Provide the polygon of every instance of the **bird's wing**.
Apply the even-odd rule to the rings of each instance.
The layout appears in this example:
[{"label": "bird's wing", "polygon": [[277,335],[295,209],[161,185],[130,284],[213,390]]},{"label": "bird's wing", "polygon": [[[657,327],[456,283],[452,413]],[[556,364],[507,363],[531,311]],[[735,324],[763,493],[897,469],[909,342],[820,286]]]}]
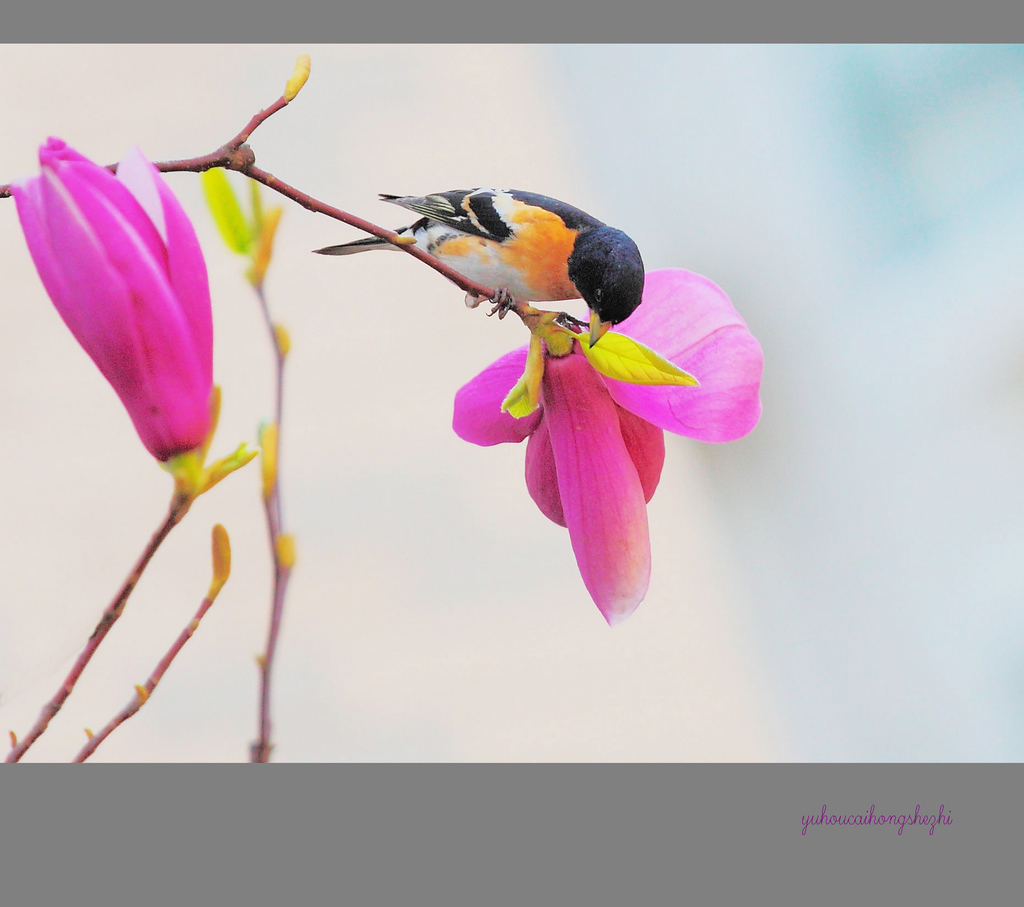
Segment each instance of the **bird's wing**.
[{"label": "bird's wing", "polygon": [[393,203],[464,233],[502,242],[512,236],[513,229],[495,208],[495,196],[506,194],[495,190],[482,188],[471,190],[456,190],[420,197],[407,197],[385,194],[380,195],[381,200]]}]

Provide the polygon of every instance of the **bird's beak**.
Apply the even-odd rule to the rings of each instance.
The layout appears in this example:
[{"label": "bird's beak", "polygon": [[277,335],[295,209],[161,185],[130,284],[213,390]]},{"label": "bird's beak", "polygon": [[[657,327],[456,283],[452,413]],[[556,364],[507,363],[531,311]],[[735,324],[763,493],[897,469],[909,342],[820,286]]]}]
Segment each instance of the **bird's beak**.
[{"label": "bird's beak", "polygon": [[595,312],[591,312],[590,321],[590,327],[589,344],[591,348],[597,343],[612,326],[612,322],[608,321],[602,321]]}]

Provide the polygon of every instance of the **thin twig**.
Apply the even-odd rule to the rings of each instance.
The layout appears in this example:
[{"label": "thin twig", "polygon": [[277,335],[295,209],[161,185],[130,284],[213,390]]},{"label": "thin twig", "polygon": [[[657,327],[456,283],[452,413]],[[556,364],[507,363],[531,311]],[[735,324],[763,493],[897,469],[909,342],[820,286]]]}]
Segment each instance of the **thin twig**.
[{"label": "thin twig", "polygon": [[251,761],[255,763],[265,763],[269,761],[273,745],[271,739],[272,728],[271,715],[271,684],[272,672],[283,612],[284,600],[291,569],[281,564],[275,553],[275,568],[274,589],[266,652],[259,660],[261,677],[260,713],[259,738],[251,745]]},{"label": "thin twig", "polygon": [[252,763],[267,763],[272,751],[271,696],[271,677],[280,629],[287,586],[291,570],[290,565],[282,563],[277,541],[284,533],[281,501],[280,474],[281,425],[283,414],[283,390],[285,353],[282,349],[261,282],[254,286],[272,345],[275,353],[276,373],[274,477],[273,485],[264,499],[269,541],[274,564],[274,580],[271,613],[265,652],[259,659],[261,682],[259,717],[259,737],[252,743],[250,753]]},{"label": "thin twig", "polygon": [[121,615],[131,594],[150,560],[169,533],[184,517],[192,503],[192,498],[176,490],[164,522],[152,537],[117,595],[104,612],[92,635],[56,694],[44,707],[37,721],[23,739],[14,746],[6,758],[6,763],[18,762],[24,754],[45,731],[71,693],[84,670],[107,634]]},{"label": "thin twig", "polygon": [[84,762],[113,731],[138,711],[148,700],[170,665],[197,629],[201,620],[214,602],[230,575],[231,563],[230,541],[227,532],[222,525],[218,524],[213,527],[211,535],[213,576],[209,590],[195,615],[157,665],[145,684],[135,687],[136,697],[96,735],[88,731],[89,741],[72,761]]},{"label": "thin twig", "polygon": [[253,164],[240,168],[244,174],[290,199],[308,210],[333,218],[372,235],[393,243],[398,248],[440,273],[466,292],[485,299],[495,297],[495,290],[470,279],[414,245],[397,242],[398,236],[394,231],[379,226],[371,222],[313,198]]},{"label": "thin twig", "polygon": [[[289,102],[282,95],[273,103],[253,116],[240,133],[212,153],[196,157],[173,161],[160,162],[154,165],[162,172],[200,172],[217,167],[240,170],[256,159],[250,149],[241,150],[257,127],[275,113],[284,108]],[[0,198],[11,197],[11,184],[0,185]],[[106,165],[106,169],[116,173],[117,163]]]},{"label": "thin twig", "polygon": [[212,605],[216,595],[205,598],[193,618],[155,668],[146,683],[136,688],[136,694],[130,703],[96,734],[91,736],[87,742],[72,761],[78,763],[86,761],[98,747],[114,730],[140,710],[142,706],[149,698],[172,662],[194,633],[203,617]]}]

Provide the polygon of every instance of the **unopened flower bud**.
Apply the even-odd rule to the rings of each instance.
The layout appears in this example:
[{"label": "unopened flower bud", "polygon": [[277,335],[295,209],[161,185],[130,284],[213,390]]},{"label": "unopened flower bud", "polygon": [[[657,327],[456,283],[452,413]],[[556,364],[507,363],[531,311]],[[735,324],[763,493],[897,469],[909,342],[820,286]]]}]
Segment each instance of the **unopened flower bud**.
[{"label": "unopened flower bud", "polygon": [[229,577],[231,569],[231,552],[229,536],[225,528],[220,524],[216,524],[212,531],[212,552],[213,578],[208,595],[209,600],[215,598]]},{"label": "unopened flower bud", "polygon": [[296,562],[295,542],[294,536],[290,534],[282,533],[275,538],[275,555],[278,563],[284,570],[291,570],[294,566]]},{"label": "unopened flower bud", "polygon": [[295,98],[306,82],[309,76],[311,67],[311,60],[309,54],[300,54],[297,58],[293,73],[286,84],[284,95],[285,100],[289,102]]}]

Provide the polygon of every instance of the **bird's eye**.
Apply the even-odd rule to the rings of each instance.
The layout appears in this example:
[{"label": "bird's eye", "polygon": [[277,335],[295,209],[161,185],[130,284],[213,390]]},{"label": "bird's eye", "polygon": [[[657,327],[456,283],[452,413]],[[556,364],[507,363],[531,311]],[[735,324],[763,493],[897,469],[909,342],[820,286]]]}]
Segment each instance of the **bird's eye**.
[{"label": "bird's eye", "polygon": [[602,297],[603,293],[602,288],[596,288],[594,294],[595,301],[600,301]]}]

